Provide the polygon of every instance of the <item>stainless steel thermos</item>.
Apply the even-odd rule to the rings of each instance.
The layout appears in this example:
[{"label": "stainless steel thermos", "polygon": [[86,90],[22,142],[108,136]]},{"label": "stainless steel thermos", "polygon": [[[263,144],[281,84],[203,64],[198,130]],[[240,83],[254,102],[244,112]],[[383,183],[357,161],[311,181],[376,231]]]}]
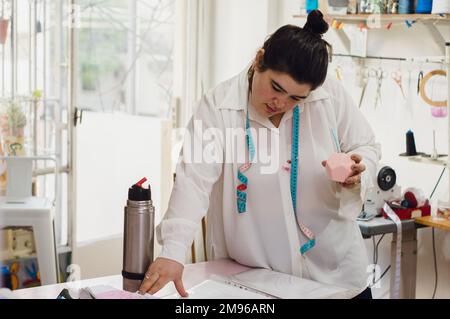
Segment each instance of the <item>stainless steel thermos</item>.
[{"label": "stainless steel thermos", "polygon": [[153,262],[154,234],[154,206],[152,205],[150,184],[147,189],[141,185],[148,179],[144,178],[129,188],[127,204],[124,210],[124,231],[123,254],[123,268],[122,272],[123,282],[123,289],[127,291],[133,292],[137,291],[144,277],[149,265]]}]

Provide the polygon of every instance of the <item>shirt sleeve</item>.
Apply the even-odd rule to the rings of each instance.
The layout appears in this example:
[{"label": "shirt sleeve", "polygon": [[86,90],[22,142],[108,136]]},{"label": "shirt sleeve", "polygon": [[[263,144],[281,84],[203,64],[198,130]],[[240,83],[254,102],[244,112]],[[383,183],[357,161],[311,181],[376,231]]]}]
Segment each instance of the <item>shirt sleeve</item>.
[{"label": "shirt sleeve", "polygon": [[186,255],[197,231],[201,220],[206,214],[209,208],[210,192],[222,173],[223,165],[223,139],[221,138],[220,117],[219,111],[215,109],[212,100],[205,96],[199,103],[197,110],[187,126],[182,149],[176,169],[176,176],[168,207],[163,219],[156,229],[156,236],[158,241],[162,246],[162,250],[159,256],[177,261],[182,264],[186,263]]},{"label": "shirt sleeve", "polygon": [[336,80],[333,95],[334,103],[336,107],[338,136],[340,141],[341,150],[349,155],[356,154],[362,156],[362,162],[366,168],[361,177],[361,184],[351,188],[341,188],[340,197],[340,205],[339,214],[346,218],[355,219],[361,211],[366,194],[369,189],[374,186],[375,174],[376,176],[379,161],[381,156],[381,149],[380,144],[376,142],[375,136],[371,127],[367,120],[358,108],[351,97],[340,83]]}]

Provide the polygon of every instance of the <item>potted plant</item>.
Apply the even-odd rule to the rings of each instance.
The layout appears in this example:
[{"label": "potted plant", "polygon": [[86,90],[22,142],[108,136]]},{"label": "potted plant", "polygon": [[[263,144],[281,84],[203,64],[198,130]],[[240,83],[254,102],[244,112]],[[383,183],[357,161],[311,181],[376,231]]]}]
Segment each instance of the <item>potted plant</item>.
[{"label": "potted plant", "polygon": [[27,123],[26,116],[19,102],[15,100],[8,100],[0,117],[0,129],[2,137],[3,142],[5,155],[9,155],[16,156],[25,155],[24,145],[25,139],[24,129]]}]

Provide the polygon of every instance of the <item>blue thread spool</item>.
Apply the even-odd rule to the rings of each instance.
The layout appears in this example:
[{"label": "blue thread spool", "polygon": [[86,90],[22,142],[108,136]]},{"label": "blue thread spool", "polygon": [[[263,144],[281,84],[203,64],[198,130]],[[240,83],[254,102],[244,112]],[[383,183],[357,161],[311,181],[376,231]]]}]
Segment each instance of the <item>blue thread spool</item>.
[{"label": "blue thread spool", "polygon": [[411,206],[408,200],[405,199],[401,201],[401,206],[405,208],[412,208],[409,206]]},{"label": "blue thread spool", "polygon": [[432,9],[432,0],[418,0],[415,13],[421,13],[426,14],[431,13]]},{"label": "blue thread spool", "polygon": [[398,11],[399,14],[409,14],[414,12],[414,1],[412,0],[399,0]]},{"label": "blue thread spool", "polygon": [[306,0],[306,12],[309,13],[314,10],[317,9],[318,9],[318,0]]},{"label": "blue thread spool", "polygon": [[410,130],[406,133],[406,155],[409,156],[413,156],[418,155],[416,149],[415,141],[414,137],[414,133]]}]

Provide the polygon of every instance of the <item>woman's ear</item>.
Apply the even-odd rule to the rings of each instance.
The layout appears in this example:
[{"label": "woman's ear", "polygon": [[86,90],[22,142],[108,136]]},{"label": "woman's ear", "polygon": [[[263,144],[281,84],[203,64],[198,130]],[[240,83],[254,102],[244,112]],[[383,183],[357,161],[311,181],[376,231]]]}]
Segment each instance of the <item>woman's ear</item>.
[{"label": "woman's ear", "polygon": [[259,49],[256,55],[253,66],[255,70],[260,71],[261,71],[261,68],[264,56],[265,51],[262,47],[261,49]]}]

